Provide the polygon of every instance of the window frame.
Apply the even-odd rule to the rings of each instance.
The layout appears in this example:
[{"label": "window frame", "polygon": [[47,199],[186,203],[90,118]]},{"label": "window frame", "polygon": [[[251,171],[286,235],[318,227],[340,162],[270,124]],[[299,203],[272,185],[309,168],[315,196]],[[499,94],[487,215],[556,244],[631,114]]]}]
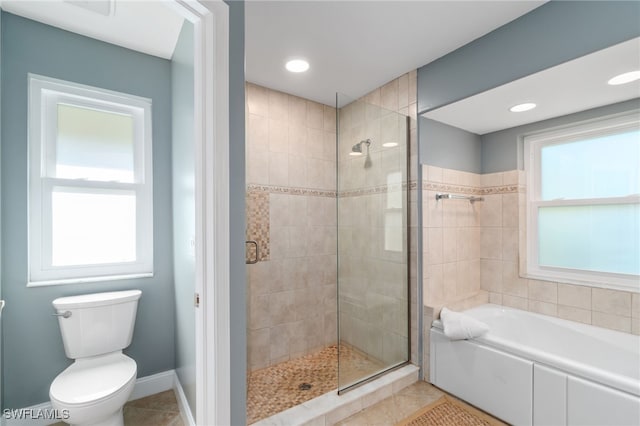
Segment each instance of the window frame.
[{"label": "window frame", "polygon": [[[145,98],[46,77],[34,74],[28,74],[29,95],[28,180],[28,287],[128,279],[153,276],[153,204],[152,132],[151,100]],[[136,260],[132,262],[123,262],[86,265],[52,266],[52,195],[56,187],[93,194],[112,194],[119,191],[129,191],[134,193],[136,198]],[[83,179],[54,178],[57,129],[57,107],[60,103],[85,108],[132,115],[134,128],[134,182],[103,181]]]},{"label": "window frame", "polygon": [[541,200],[541,149],[547,146],[563,144],[588,138],[607,135],[626,129],[637,129],[640,125],[640,109],[619,115],[603,117],[557,129],[523,135],[524,147],[524,163],[527,179],[526,204],[526,259],[523,275],[529,278],[636,292],[640,292],[640,276],[636,275],[545,266],[541,266],[538,261],[539,248],[538,241],[538,211],[539,207],[572,206],[597,206],[623,204],[640,204],[640,195],[636,194],[623,197],[607,197],[583,199],[569,199]]}]

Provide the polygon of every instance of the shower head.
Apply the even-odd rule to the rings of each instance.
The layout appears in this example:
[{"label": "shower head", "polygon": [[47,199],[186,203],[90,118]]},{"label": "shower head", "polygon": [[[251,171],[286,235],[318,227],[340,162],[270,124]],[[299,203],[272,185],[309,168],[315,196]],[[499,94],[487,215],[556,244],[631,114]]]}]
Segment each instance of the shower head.
[{"label": "shower head", "polygon": [[356,156],[362,155],[363,153],[362,145],[364,144],[368,147],[369,147],[371,143],[371,139],[367,139],[359,142],[354,145],[353,146],[349,155]]}]

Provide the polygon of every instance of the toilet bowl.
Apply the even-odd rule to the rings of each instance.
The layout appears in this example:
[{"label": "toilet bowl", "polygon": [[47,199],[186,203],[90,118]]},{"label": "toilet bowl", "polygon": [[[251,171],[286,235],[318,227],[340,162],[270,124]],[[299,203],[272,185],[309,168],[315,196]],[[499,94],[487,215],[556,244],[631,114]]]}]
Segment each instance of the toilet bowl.
[{"label": "toilet bowl", "polygon": [[66,355],[75,361],[55,378],[51,385],[49,394],[52,405],[64,418],[65,422],[75,426],[123,426],[123,406],[129,398],[135,385],[137,370],[136,362],[121,352],[131,343],[138,299],[142,293],[138,290],[93,294],[55,299],[53,304],[57,312]]},{"label": "toilet bowl", "polygon": [[64,420],[73,425],[123,426],[121,409],[131,394],[135,383],[137,369],[135,361],[121,353],[115,353],[88,359],[78,360],[56,377],[50,388],[50,398],[54,409],[68,417]]}]

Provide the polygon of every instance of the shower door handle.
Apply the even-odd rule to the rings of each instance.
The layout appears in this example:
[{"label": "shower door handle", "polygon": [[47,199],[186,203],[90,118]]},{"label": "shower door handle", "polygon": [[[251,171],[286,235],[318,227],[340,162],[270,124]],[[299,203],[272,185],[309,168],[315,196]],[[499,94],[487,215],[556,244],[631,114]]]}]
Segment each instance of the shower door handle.
[{"label": "shower door handle", "polygon": [[248,240],[244,243],[249,244],[253,244],[255,247],[255,259],[253,260],[248,260],[247,259],[246,264],[254,264],[258,263],[259,259],[259,247],[257,242],[253,240]]}]

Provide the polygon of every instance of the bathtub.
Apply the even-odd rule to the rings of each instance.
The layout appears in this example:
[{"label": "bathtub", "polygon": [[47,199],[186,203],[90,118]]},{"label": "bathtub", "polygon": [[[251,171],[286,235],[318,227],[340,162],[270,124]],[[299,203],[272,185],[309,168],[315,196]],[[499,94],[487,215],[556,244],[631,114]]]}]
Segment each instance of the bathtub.
[{"label": "bathtub", "polygon": [[444,336],[440,320],[434,321],[430,333],[430,375],[432,383],[507,422],[516,425],[616,425],[640,425],[640,336],[608,330],[592,326],[496,305],[487,304],[465,311],[469,315],[489,325],[490,331],[482,337],[454,342]]}]

